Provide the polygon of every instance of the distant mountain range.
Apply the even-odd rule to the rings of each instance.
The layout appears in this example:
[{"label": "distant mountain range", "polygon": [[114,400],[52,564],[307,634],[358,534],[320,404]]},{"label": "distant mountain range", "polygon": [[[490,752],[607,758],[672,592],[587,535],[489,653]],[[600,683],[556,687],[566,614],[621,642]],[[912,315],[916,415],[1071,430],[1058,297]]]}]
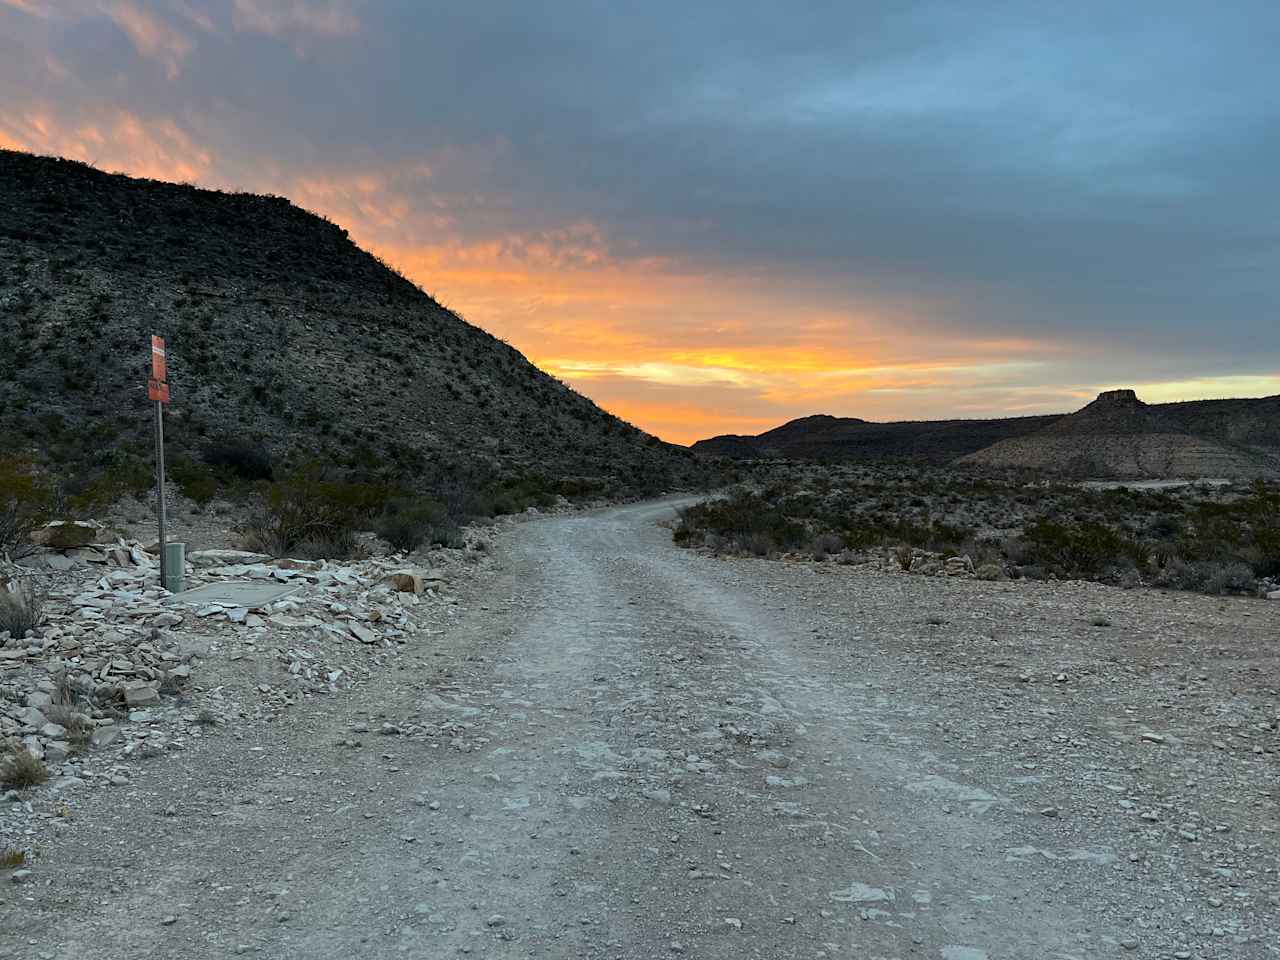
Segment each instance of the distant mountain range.
[{"label": "distant mountain range", "polygon": [[981,420],[914,421],[882,423],[820,415],[795,420],[757,436],[719,436],[692,445],[697,454],[741,459],[772,458],[851,460],[906,459],[938,464],[954,463],[1001,468],[1024,468],[1061,476],[1133,479],[1179,477],[1280,477],[1280,396],[1255,399],[1208,400],[1148,405],[1129,389],[1101,393],[1093,402],[1072,414]]}]

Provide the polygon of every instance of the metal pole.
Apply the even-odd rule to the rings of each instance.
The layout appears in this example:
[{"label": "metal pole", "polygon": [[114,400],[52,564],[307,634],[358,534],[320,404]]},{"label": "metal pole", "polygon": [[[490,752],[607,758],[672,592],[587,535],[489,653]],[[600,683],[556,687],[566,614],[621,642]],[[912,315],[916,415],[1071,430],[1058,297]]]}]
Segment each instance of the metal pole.
[{"label": "metal pole", "polygon": [[162,403],[156,400],[155,407],[155,429],[157,468],[157,482],[159,541],[160,570],[161,586],[167,589],[168,585],[165,570],[164,560],[166,547],[166,519],[165,480]]}]

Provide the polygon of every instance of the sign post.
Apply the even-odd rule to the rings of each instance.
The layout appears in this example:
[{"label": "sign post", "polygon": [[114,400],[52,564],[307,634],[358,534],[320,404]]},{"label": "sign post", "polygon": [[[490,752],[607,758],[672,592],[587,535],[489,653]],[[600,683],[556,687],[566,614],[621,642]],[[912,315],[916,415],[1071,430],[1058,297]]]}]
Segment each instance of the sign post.
[{"label": "sign post", "polygon": [[166,565],[166,512],[163,422],[163,406],[169,402],[169,391],[166,379],[167,374],[165,344],[161,337],[153,335],[151,339],[152,349],[152,374],[148,384],[148,396],[155,404],[155,435],[157,470],[158,524],[161,586],[165,588],[169,587]]}]

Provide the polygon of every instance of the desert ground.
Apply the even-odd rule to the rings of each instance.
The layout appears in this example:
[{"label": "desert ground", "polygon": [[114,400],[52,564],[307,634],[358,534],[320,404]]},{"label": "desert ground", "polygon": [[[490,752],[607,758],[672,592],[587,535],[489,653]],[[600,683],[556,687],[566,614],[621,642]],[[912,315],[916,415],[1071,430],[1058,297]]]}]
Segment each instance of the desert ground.
[{"label": "desert ground", "polygon": [[[76,775],[10,794],[0,808],[0,845],[32,847],[36,855],[0,889],[0,956],[18,958],[395,957],[702,958],[1264,958],[1280,954],[1280,840],[1277,836],[1277,648],[1280,602],[1070,583],[917,576],[869,565],[722,558],[672,545],[673,501],[511,523],[495,534],[483,560],[450,573],[448,589],[383,646],[327,633],[332,656],[360,660],[354,681],[323,693],[288,683],[293,665],[262,642],[247,646],[224,621],[195,657],[190,687],[126,728],[155,726],[159,749],[138,749],[135,736],[89,752]],[[211,621],[192,619],[173,631],[212,631]],[[192,722],[213,702],[216,723]]]}]

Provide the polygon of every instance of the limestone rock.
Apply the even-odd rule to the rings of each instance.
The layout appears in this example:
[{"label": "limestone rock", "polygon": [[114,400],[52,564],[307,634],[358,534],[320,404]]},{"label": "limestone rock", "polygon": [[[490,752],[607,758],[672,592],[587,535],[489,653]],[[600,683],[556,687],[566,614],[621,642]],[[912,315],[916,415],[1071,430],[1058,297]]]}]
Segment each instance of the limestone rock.
[{"label": "limestone rock", "polygon": [[400,592],[406,593],[421,594],[424,588],[424,576],[419,572],[408,569],[402,569],[391,572],[382,579]]},{"label": "limestone rock", "polygon": [[267,555],[237,550],[225,549],[209,549],[191,552],[187,556],[187,560],[196,569],[244,564],[248,565],[263,563],[270,559]]},{"label": "limestone rock", "polygon": [[127,706],[131,707],[146,706],[158,703],[160,698],[158,690],[154,684],[144,681],[136,680],[124,684],[123,691]]},{"label": "limestone rock", "polygon": [[91,521],[62,520],[51,522],[31,534],[31,541],[36,544],[58,550],[65,550],[84,547],[97,542],[102,532],[102,526]]}]

